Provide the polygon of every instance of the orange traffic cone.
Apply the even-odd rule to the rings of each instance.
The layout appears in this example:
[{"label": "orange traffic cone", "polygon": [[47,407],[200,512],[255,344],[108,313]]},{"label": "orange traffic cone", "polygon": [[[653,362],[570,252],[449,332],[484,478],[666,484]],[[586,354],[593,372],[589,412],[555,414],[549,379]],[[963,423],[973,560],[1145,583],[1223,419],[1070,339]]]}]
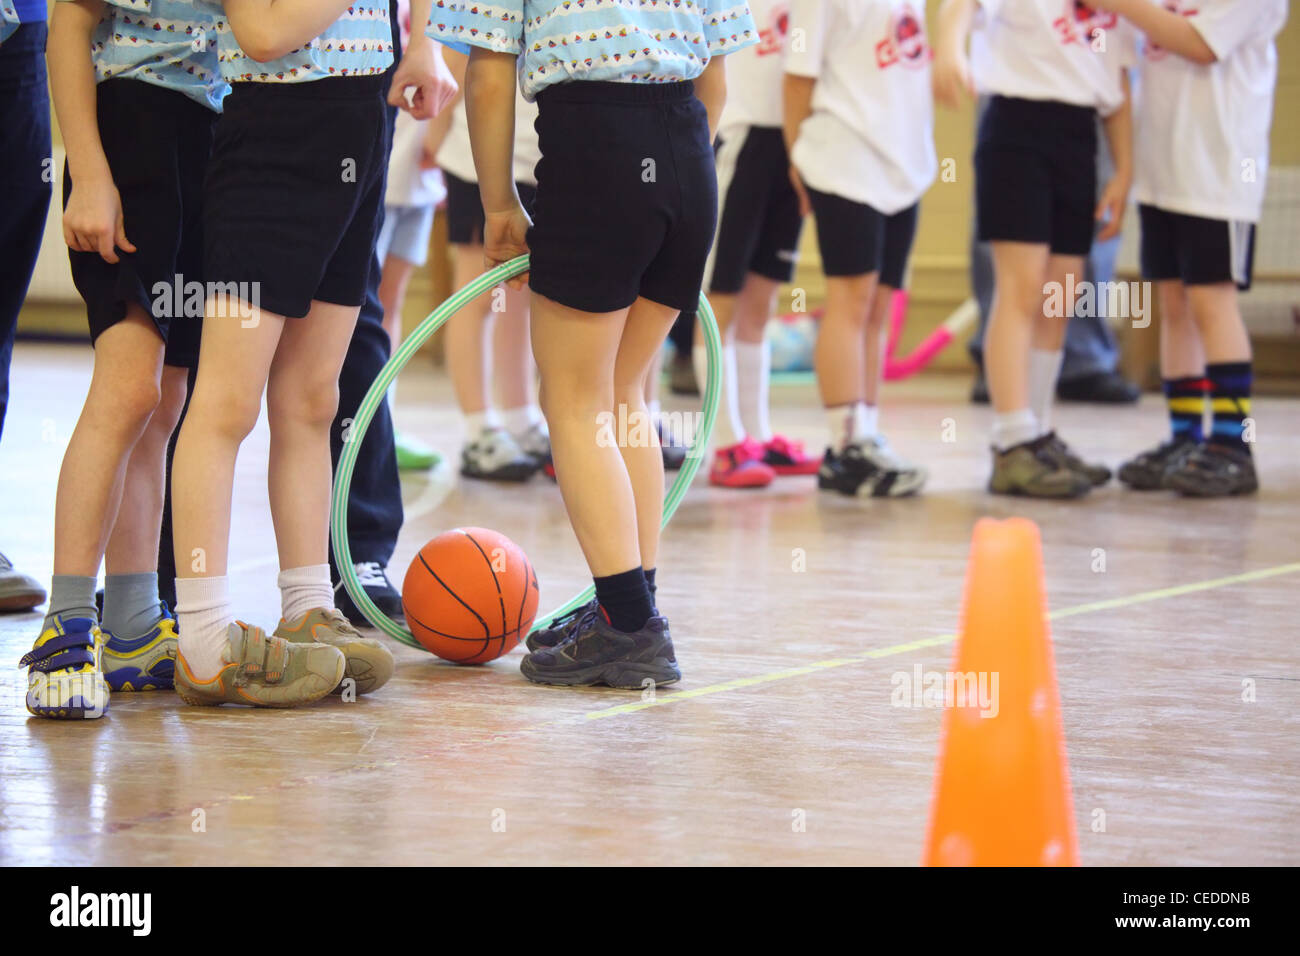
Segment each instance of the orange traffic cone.
[{"label": "orange traffic cone", "polygon": [[1001,521],[985,518],[975,524],[960,633],[946,687],[953,698],[946,701],[941,745],[923,862],[930,866],[955,865],[1078,865],[1078,853],[1059,701],[1047,619],[1039,532],[1035,523],[1019,517]]}]

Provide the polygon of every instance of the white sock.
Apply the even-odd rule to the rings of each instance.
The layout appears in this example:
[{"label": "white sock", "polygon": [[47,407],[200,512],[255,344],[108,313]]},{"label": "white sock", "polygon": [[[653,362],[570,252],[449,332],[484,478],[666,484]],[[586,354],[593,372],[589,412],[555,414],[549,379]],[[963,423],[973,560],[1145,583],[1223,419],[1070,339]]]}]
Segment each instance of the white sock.
[{"label": "white sock", "polygon": [[876,437],[879,433],[878,423],[879,415],[878,406],[869,405],[864,402],[859,402],[854,405],[852,432],[852,439],[856,442],[868,440]]},{"label": "white sock", "polygon": [[[737,355],[734,344],[724,344],[722,351],[722,391],[719,413],[715,421],[711,444],[716,448],[727,448],[744,441],[748,435],[741,415],[738,394]],[[707,347],[697,344],[692,351],[692,360],[697,382],[703,395],[707,385]]]},{"label": "white sock", "polygon": [[769,418],[770,371],[770,347],[767,341],[759,343],[735,343],[737,378],[737,388],[741,404],[740,413],[746,431],[764,444],[773,438]]},{"label": "white sock", "polygon": [[1014,446],[1034,440],[1042,434],[1038,421],[1032,409],[1027,408],[1005,413],[996,413],[993,420],[992,438],[994,446],[1000,451],[1004,451]]},{"label": "white sock", "polygon": [[500,416],[505,427],[512,435],[520,436],[526,433],[535,425],[540,425],[545,433],[545,423],[539,406],[534,403],[502,410]]},{"label": "white sock", "polygon": [[386,393],[386,397],[390,413],[391,416],[395,411],[396,407],[396,392],[397,386],[395,381],[389,388]]},{"label": "white sock", "polygon": [[1035,349],[1031,349],[1029,355],[1028,381],[1030,406],[1040,427],[1040,434],[1045,434],[1051,430],[1051,414],[1056,386],[1063,360],[1063,350],[1050,351]]},{"label": "white sock", "polygon": [[210,680],[218,674],[224,663],[222,655],[227,629],[234,619],[229,600],[228,580],[226,576],[176,578],[176,610],[179,650],[193,676],[200,680]]},{"label": "white sock", "polygon": [[486,431],[500,429],[502,425],[501,417],[495,409],[490,408],[481,412],[465,413],[464,417],[467,440],[472,442]]},{"label": "white sock", "polygon": [[859,402],[826,408],[827,421],[830,435],[830,447],[837,453],[841,452],[854,440],[855,422]]},{"label": "white sock", "polygon": [[331,585],[329,564],[321,564],[282,570],[278,575],[277,584],[281,591],[283,620],[292,622],[314,609],[334,607],[333,589]]}]

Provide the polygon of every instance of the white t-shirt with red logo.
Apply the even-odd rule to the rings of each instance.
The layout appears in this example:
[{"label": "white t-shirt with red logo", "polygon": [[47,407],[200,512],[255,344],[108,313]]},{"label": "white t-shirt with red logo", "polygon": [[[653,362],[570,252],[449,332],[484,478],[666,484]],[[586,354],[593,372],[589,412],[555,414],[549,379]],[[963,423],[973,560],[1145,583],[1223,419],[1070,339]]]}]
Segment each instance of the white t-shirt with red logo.
[{"label": "white t-shirt with red logo", "polygon": [[719,132],[725,140],[728,130],[751,126],[781,128],[783,121],[783,87],[784,57],[789,21],[789,0],[749,0],[751,14],[760,32],[760,43],[741,49],[727,57],[727,100],[719,125]]},{"label": "white t-shirt with red logo", "polygon": [[1135,194],[1138,200],[1177,213],[1236,222],[1257,222],[1261,215],[1269,161],[1269,136],[1278,66],[1275,39],[1287,17],[1287,0],[1157,0],[1162,6],[1185,15],[1217,57],[1214,64],[1200,65],[1148,42],[1143,47],[1136,95]]},{"label": "white t-shirt with red logo", "polygon": [[1093,108],[1107,117],[1123,106],[1122,72],[1136,65],[1136,31],[1117,14],[1096,10],[1081,0],[978,0],[981,10],[971,48],[971,65],[978,92],[1039,101],[1054,101]]},{"label": "white t-shirt with red logo", "polygon": [[814,189],[869,205],[888,216],[914,205],[934,181],[937,165],[933,137],[933,113],[930,66],[933,54],[926,33],[924,0],[790,0],[790,36],[786,58],[786,72],[817,79],[810,116],[803,122],[791,158],[805,183]]}]

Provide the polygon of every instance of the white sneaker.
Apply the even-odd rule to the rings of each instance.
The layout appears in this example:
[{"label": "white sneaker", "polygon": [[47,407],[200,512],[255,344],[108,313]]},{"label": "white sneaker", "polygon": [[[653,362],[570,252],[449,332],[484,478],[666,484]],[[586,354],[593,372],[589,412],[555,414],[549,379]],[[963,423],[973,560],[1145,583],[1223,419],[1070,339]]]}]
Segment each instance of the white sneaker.
[{"label": "white sneaker", "polygon": [[522,451],[536,459],[539,463],[544,464],[551,460],[551,447],[548,433],[542,423],[534,423],[525,431],[513,436]]},{"label": "white sneaker", "polygon": [[514,437],[502,427],[482,431],[478,437],[463,447],[461,457],[461,474],[467,477],[493,481],[522,482],[531,477],[541,466],[537,459],[522,449]]},{"label": "white sneaker", "polygon": [[839,455],[828,455],[819,476],[819,487],[837,490],[844,494],[860,497],[900,497],[914,494],[920,491],[929,476],[926,469],[908,462],[896,453],[882,434],[850,444]]}]

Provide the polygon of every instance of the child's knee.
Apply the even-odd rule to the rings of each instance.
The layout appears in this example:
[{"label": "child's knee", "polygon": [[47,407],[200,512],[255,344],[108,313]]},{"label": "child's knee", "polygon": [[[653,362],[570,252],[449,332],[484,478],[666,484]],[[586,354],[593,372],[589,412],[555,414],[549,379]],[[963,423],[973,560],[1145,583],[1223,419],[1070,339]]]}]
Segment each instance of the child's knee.
[{"label": "child's knee", "polygon": [[268,389],[267,398],[268,418],[272,427],[283,424],[305,425],[324,429],[329,427],[337,413],[339,397],[337,381],[315,383],[311,386],[286,383],[272,383]]},{"label": "child's knee", "polygon": [[186,429],[193,428],[206,429],[236,441],[242,441],[255,427],[261,408],[260,394],[243,390],[209,387],[200,382],[197,386],[186,417]]}]

